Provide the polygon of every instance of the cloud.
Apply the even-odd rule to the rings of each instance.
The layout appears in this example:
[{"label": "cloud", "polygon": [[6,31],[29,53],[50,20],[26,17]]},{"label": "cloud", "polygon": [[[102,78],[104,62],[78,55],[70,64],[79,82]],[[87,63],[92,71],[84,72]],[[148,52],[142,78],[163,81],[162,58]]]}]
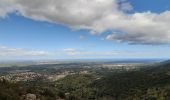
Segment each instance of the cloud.
[{"label": "cloud", "polygon": [[[165,11],[161,13],[155,13],[147,11],[139,13],[135,12],[136,13],[127,13],[127,11],[133,10],[132,5],[126,0],[121,0],[121,2],[118,0],[0,0],[0,16],[3,17],[7,16],[7,14],[12,13],[16,13],[19,15],[36,20],[41,21],[45,21],[58,24],[63,24],[75,29],[83,29],[90,30],[92,34],[103,33],[106,31],[113,31],[107,37],[107,39],[114,41],[124,42],[132,44],[170,44],[170,11]],[[115,32],[115,30],[120,32]]]},{"label": "cloud", "polygon": [[98,56],[111,56],[120,54],[120,53],[115,51],[111,52],[105,51],[107,52],[100,52],[92,51],[82,50],[71,48],[67,48],[62,50],[52,51],[51,52],[42,50],[34,50],[19,48],[15,48],[4,46],[1,45],[0,48],[0,57],[32,57],[30,58],[39,57],[51,57],[55,58],[57,57],[64,56],[66,58],[70,57],[70,56],[75,58],[76,57],[81,57],[85,58],[83,57],[95,56],[93,57]]},{"label": "cloud", "polygon": [[19,15],[26,16],[24,17],[35,19],[33,20],[48,21],[54,23],[58,23],[70,25],[72,28],[72,26],[78,27],[89,26],[87,25],[95,20],[97,20],[106,15],[107,15],[108,11],[109,10],[113,8],[111,7],[116,6],[113,4],[116,4],[114,0],[107,0],[107,2],[104,1],[106,0],[28,0],[1,0],[0,2],[2,5],[6,5],[4,9],[7,8],[14,8],[10,11],[16,11],[21,14]]},{"label": "cloud", "polygon": [[120,21],[119,24],[119,29],[122,31],[120,32],[114,32],[106,37],[108,38],[106,39],[113,40],[118,40],[122,42],[127,42],[131,44],[165,44],[170,43],[170,29],[168,28],[170,20],[170,11],[166,11],[166,12],[159,14],[154,14],[150,12],[142,13],[138,13],[131,15],[131,19],[127,20],[124,20],[125,23],[123,24],[122,25]]},{"label": "cloud", "polygon": [[0,46],[0,56],[3,57],[1,56],[5,57],[8,56],[12,57],[10,56],[17,57],[27,57],[25,56],[29,57],[33,57],[44,56],[48,56],[51,54],[49,52],[38,50],[30,50],[19,48],[13,48],[5,46]]},{"label": "cloud", "polygon": [[12,7],[11,6],[9,2],[4,2],[4,0],[0,1],[0,17],[5,18],[9,12],[10,13],[11,13],[15,11],[16,10]]},{"label": "cloud", "polygon": [[63,50],[58,50],[59,55],[57,55],[63,57],[63,56],[68,59],[87,59],[91,58],[98,59],[103,59],[108,58],[106,59],[110,58],[108,59],[115,58],[138,58],[140,55],[140,58],[147,58],[145,57],[152,58],[157,58],[159,56],[163,58],[166,58],[168,54],[169,55],[170,55],[169,51],[165,50],[165,52],[159,52],[164,50],[164,48],[157,48],[157,46],[153,47],[155,49],[149,49],[145,50],[145,49],[141,51],[142,50],[135,50],[135,47],[134,50],[117,50],[101,51],[87,50],[83,49],[67,48]]},{"label": "cloud", "polygon": [[128,11],[132,11],[133,9],[132,5],[126,0],[122,0],[120,1],[120,5],[119,5],[121,10],[127,12]]},{"label": "cloud", "polygon": [[139,49],[139,51],[134,50],[128,51],[130,50],[119,50],[101,51],[88,50],[82,49],[68,48],[64,49],[51,51],[39,50],[34,50],[19,48],[15,48],[1,45],[0,48],[0,59],[12,59],[10,58],[17,59],[23,58],[28,59],[35,59],[33,58],[40,59],[71,59],[75,58],[78,59],[87,58],[85,59],[92,58],[97,58],[95,59],[104,58],[118,58],[116,57],[122,58],[120,57],[134,58],[139,57],[140,54],[140,57],[158,57],[156,56],[161,55],[163,57],[168,54],[170,53],[167,51],[160,53],[159,51],[161,50],[156,50],[155,52],[155,49],[153,50],[142,51],[142,53]]},{"label": "cloud", "polygon": [[118,52],[98,52],[94,51],[96,52],[93,51],[81,50],[80,50],[73,48],[69,48],[62,50],[65,52],[62,52],[68,55],[75,55],[73,56],[80,55],[106,55],[104,56],[108,55],[119,54]]},{"label": "cloud", "polygon": [[88,57],[86,58],[91,57],[96,57],[94,58],[98,57],[102,57],[105,58],[106,56],[106,58],[110,57],[112,58],[116,56],[122,56],[120,55],[129,56],[135,56],[140,54],[144,55],[142,54],[147,54],[143,52],[136,52],[132,51],[134,52],[128,51],[117,51],[113,50],[109,51],[91,51],[85,50],[81,49],[83,50],[72,48],[67,48],[65,49],[61,51],[60,50],[60,54],[64,55],[64,54],[68,56],[75,57],[73,58],[78,57],[84,57],[82,58]]},{"label": "cloud", "polygon": [[79,39],[80,37],[80,41],[81,40],[85,39],[85,36],[84,35],[80,35]]}]

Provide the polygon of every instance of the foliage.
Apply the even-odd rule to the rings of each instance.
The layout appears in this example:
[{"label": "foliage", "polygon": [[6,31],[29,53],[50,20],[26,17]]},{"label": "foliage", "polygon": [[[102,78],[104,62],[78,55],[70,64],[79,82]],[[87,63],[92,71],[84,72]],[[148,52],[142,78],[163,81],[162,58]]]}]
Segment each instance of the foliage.
[{"label": "foliage", "polygon": [[133,71],[117,72],[111,71],[107,69],[96,70],[96,72],[92,74],[75,74],[66,76],[66,77],[54,82],[48,82],[48,80],[41,78],[43,77],[36,78],[33,80],[26,82],[20,82],[12,83],[5,80],[1,80],[0,83],[0,100],[24,100],[23,96],[29,93],[35,94],[40,100],[54,100],[58,99],[71,100],[170,100],[170,62],[165,62],[167,63],[163,63],[156,65],[146,67],[140,70]]}]

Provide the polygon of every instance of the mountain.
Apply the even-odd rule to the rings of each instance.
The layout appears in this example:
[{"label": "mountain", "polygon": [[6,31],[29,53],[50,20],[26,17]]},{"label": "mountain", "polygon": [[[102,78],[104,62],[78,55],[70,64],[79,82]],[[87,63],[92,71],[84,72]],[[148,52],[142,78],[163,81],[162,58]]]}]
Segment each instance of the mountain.
[{"label": "mountain", "polygon": [[169,61],[162,62],[156,65],[153,65],[148,68],[148,67],[145,68],[138,71],[125,72],[123,73],[113,74],[113,73],[107,76],[106,76],[100,80],[97,81],[96,84],[97,87],[100,88],[102,95],[104,94],[116,98],[116,100],[134,100],[132,99],[139,100],[169,100],[170,98],[170,61],[168,60]]}]

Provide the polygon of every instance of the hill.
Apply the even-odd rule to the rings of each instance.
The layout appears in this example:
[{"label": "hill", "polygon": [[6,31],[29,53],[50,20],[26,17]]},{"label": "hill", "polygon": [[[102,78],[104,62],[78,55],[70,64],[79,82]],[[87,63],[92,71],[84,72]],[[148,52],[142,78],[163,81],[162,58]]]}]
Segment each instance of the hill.
[{"label": "hill", "polygon": [[157,63],[156,65],[144,66],[142,69],[138,70],[127,71],[117,72],[112,71],[109,69],[103,69],[97,70],[91,74],[72,74],[53,82],[44,81],[44,80],[40,78],[36,78],[34,81],[20,82],[9,82],[5,80],[1,80],[0,83],[0,100],[27,100],[27,97],[32,96],[32,97],[36,97],[36,99],[29,99],[32,100],[61,100],[59,99],[66,100],[170,100],[170,61],[164,61],[166,62]]}]

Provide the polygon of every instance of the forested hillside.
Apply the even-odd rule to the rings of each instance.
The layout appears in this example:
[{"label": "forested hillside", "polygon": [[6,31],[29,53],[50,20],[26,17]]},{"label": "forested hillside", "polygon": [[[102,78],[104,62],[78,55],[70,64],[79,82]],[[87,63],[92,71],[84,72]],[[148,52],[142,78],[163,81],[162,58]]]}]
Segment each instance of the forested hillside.
[{"label": "forested hillside", "polygon": [[77,74],[69,75],[63,78],[53,82],[49,82],[42,79],[41,78],[37,79],[37,78],[31,81],[23,82],[10,82],[5,80],[1,80],[0,83],[0,100],[62,100],[60,99],[67,100],[170,100],[170,61],[166,61],[166,62],[155,64],[157,65],[148,66],[144,66],[147,68],[141,68],[143,69],[133,71],[113,72],[108,72],[109,69],[105,69],[106,74],[103,74],[103,68],[102,70],[102,74],[98,69],[95,73],[91,74]]}]

